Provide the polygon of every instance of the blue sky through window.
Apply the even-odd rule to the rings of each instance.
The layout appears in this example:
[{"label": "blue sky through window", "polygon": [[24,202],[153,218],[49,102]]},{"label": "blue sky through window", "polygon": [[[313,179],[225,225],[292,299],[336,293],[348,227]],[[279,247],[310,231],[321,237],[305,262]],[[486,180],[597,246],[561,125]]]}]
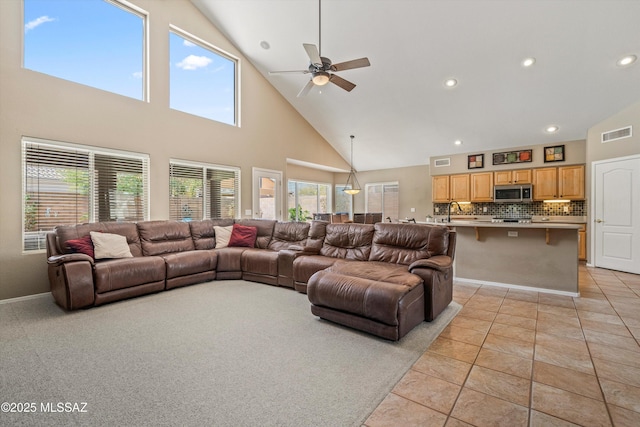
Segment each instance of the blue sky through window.
[{"label": "blue sky through window", "polygon": [[141,100],[144,96],[144,21],[141,16],[102,0],[24,0],[24,67],[57,77]]},{"label": "blue sky through window", "polygon": [[170,32],[170,108],[207,118],[231,125],[235,124],[235,62],[208,49],[192,42],[174,32]]}]

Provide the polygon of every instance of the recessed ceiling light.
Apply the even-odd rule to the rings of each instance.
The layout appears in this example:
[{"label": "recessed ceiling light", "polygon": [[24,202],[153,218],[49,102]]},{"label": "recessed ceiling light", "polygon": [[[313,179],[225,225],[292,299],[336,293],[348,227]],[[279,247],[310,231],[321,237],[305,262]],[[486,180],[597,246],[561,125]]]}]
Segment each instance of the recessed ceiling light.
[{"label": "recessed ceiling light", "polygon": [[618,60],[617,63],[618,66],[627,66],[632,64],[637,60],[637,56],[635,55],[628,55]]},{"label": "recessed ceiling light", "polygon": [[262,48],[266,50],[270,49],[270,45],[267,41],[263,40],[264,41],[260,41],[260,43],[259,43]]},{"label": "recessed ceiling light", "polygon": [[559,129],[559,127],[555,125],[550,125],[544,130],[548,133],[554,133],[558,131]]},{"label": "recessed ceiling light", "polygon": [[462,143],[462,140],[455,140],[454,143],[456,145],[462,145],[463,141]]},{"label": "recessed ceiling light", "polygon": [[445,80],[444,85],[449,88],[455,87],[458,83],[459,82],[455,79],[452,78]]},{"label": "recessed ceiling light", "polygon": [[536,61],[535,58],[531,57],[527,58],[525,58],[522,62],[522,66],[527,67],[528,67],[532,66],[535,62]]}]

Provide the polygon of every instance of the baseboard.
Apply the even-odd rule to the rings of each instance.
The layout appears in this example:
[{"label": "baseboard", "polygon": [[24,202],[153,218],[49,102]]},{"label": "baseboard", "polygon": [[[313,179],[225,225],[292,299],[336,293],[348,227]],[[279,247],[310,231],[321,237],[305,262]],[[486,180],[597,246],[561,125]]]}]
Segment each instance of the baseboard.
[{"label": "baseboard", "polygon": [[568,296],[573,297],[578,297],[580,296],[579,292],[577,293],[572,292],[555,290],[546,288],[538,288],[534,287],[503,283],[499,282],[493,282],[481,280],[471,279],[466,278],[454,277],[454,282],[457,281],[463,283],[468,283],[480,285],[484,285],[500,287],[519,290],[528,291],[540,292],[544,293]]},{"label": "baseboard", "polygon": [[33,299],[46,297],[47,296],[51,297],[51,292],[44,292],[46,293],[41,293],[37,294],[24,296],[20,297],[6,299],[0,300],[0,304],[6,304],[21,301]]}]

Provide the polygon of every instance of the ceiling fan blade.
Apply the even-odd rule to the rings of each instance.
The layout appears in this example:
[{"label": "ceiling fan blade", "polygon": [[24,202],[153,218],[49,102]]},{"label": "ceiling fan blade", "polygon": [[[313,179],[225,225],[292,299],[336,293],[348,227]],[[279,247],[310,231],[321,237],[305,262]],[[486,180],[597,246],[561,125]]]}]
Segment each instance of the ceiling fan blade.
[{"label": "ceiling fan blade", "polygon": [[309,73],[309,70],[293,70],[289,71],[269,71],[268,73],[269,75],[284,74],[305,74]]},{"label": "ceiling fan blade", "polygon": [[309,56],[311,63],[318,67],[322,67],[323,65],[322,61],[320,57],[318,49],[316,45],[310,44],[303,44],[303,46],[306,51],[308,56]]},{"label": "ceiling fan blade", "polygon": [[370,66],[370,62],[369,62],[368,58],[364,57],[364,58],[357,59],[343,62],[342,63],[334,64],[330,67],[332,71],[343,71],[345,70]]},{"label": "ceiling fan blade", "polygon": [[343,89],[349,92],[355,88],[356,86],[355,84],[348,81],[334,74],[332,74],[330,78],[330,81]]},{"label": "ceiling fan blade", "polygon": [[309,80],[309,81],[302,89],[298,94],[297,96],[298,98],[306,96],[314,85],[314,84],[312,80]]}]

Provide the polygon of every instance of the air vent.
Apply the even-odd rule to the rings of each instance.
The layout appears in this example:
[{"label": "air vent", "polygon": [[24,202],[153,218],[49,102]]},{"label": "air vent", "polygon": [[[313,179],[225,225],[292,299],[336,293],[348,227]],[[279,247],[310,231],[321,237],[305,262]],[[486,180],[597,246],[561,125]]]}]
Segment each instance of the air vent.
[{"label": "air vent", "polygon": [[627,138],[632,136],[632,125],[627,127],[618,129],[607,132],[602,133],[601,143],[605,143],[621,139]]},{"label": "air vent", "polygon": [[439,159],[436,159],[434,162],[434,166],[437,167],[441,167],[450,166],[450,158],[443,158]]}]

